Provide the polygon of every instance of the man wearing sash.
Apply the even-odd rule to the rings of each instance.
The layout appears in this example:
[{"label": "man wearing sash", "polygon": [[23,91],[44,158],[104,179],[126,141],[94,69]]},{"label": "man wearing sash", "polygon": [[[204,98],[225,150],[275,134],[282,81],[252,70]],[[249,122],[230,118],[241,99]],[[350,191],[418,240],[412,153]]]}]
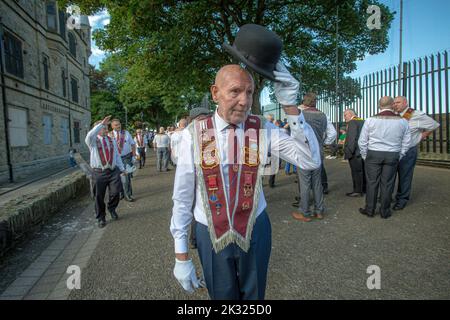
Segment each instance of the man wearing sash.
[{"label": "man wearing sash", "polygon": [[406,205],[409,200],[410,196],[414,170],[417,158],[418,146],[423,139],[425,139],[435,130],[439,127],[440,124],[420,110],[415,110],[409,107],[407,99],[403,96],[399,96],[394,99],[394,109],[400,116],[408,121],[411,134],[411,141],[406,154],[399,163],[397,171],[398,175],[398,187],[396,197],[395,196],[396,202],[392,210],[402,210]]},{"label": "man wearing sash", "polygon": [[[126,130],[122,130],[120,120],[114,118],[111,122],[111,126],[113,130],[110,136],[114,138],[117,145],[118,150],[125,168],[129,167],[133,167],[134,163],[134,158],[136,154],[136,145],[130,133]],[[123,193],[126,200],[131,202],[135,200],[132,196],[132,188],[131,181],[132,175],[128,174],[125,178],[122,183],[123,187]]]},{"label": "man wearing sash", "polygon": [[147,135],[143,133],[141,129],[137,129],[136,131],[136,135],[134,139],[134,141],[137,147],[137,153],[139,156],[139,169],[143,168],[145,165],[147,146],[148,144]]},{"label": "man wearing sash", "polygon": [[107,187],[109,190],[109,200],[107,206],[113,220],[119,219],[116,211],[120,198],[120,192],[122,188],[121,183],[120,175],[126,175],[124,166],[118,151],[117,146],[113,139],[107,134],[110,115],[101,121],[97,121],[92,129],[87,134],[85,141],[90,151],[90,164],[93,174],[96,217],[98,221],[98,227],[103,228],[106,224],[106,216],[104,199]]},{"label": "man wearing sash", "polygon": [[380,112],[376,115],[367,119],[363,125],[358,142],[360,153],[362,158],[365,162],[365,168],[367,181],[366,192],[366,206],[359,209],[360,213],[370,217],[374,217],[376,210],[378,194],[378,189],[380,192],[380,214],[382,218],[386,219],[391,216],[391,201],[395,183],[395,177],[398,163],[405,155],[408,149],[410,142],[410,133],[407,121],[394,112],[393,107],[393,98],[386,96],[380,99],[379,104]]},{"label": "man wearing sash", "polygon": [[274,62],[275,94],[287,115],[291,130],[291,137],[261,117],[249,114],[253,102],[254,82],[250,74],[238,65],[226,65],[220,69],[211,88],[212,98],[218,106],[214,114],[201,120],[194,120],[183,132],[179,150],[179,160],[176,172],[173,196],[174,205],[170,228],[175,244],[175,262],[174,275],[185,290],[191,293],[199,284],[194,266],[188,254],[188,231],[192,218],[196,220],[196,234],[198,251],[208,292],[212,299],[264,299],[268,266],[271,249],[271,228],[262,187],[262,176],[269,152],[305,170],[313,170],[321,167],[319,145],[314,133],[296,107],[299,84],[282,63]]}]

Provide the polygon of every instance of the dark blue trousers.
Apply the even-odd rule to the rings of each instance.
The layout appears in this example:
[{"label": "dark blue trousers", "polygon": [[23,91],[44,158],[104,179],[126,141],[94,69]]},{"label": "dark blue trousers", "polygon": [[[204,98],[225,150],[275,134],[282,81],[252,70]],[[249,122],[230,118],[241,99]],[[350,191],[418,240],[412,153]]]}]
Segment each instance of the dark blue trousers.
[{"label": "dark blue trousers", "polygon": [[229,245],[220,252],[216,254],[212,246],[207,226],[200,223],[196,223],[196,235],[198,251],[208,291],[211,299],[216,300],[260,300],[264,299],[265,293],[268,267],[271,250],[271,225],[266,210],[257,217],[253,230],[250,247],[247,253],[242,250],[239,246],[233,243]]},{"label": "dark blue trousers", "polygon": [[406,154],[400,161],[397,169],[398,177],[398,187],[396,197],[396,204],[402,207],[406,205],[410,198],[411,188],[412,186],[413,174],[417,158],[417,147],[413,147],[408,150]]}]

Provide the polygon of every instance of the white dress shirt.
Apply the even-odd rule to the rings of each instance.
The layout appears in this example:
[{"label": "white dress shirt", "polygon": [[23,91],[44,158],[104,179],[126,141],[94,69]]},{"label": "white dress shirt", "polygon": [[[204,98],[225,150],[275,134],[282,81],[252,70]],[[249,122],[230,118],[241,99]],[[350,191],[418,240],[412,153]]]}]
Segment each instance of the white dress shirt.
[{"label": "white dress shirt", "polygon": [[170,138],[171,158],[174,164],[177,164],[178,158],[178,151],[179,143],[181,142],[182,134],[182,132],[185,130],[174,131]]},{"label": "white dress shirt", "polygon": [[[439,127],[440,124],[423,112],[418,110],[414,110],[412,117],[408,121],[409,126],[411,134],[411,140],[409,146],[411,148],[417,146],[421,142],[422,138],[422,133],[426,131],[433,131]],[[406,108],[399,114],[403,117],[408,108]]]},{"label": "white dress shirt", "polygon": [[[125,136],[123,146],[121,151],[120,156],[125,156],[132,152],[132,146],[135,145],[135,142],[132,137],[130,133],[126,130],[124,130]],[[113,136],[116,140],[118,144],[119,142],[118,135],[119,131],[113,130],[112,133]]]},{"label": "white dress shirt", "polygon": [[154,143],[155,143],[157,148],[168,148],[170,145],[170,137],[166,134],[157,134],[154,139]]},{"label": "white dress shirt", "polygon": [[411,136],[407,121],[405,119],[398,117],[386,118],[371,117],[366,120],[362,128],[358,142],[362,158],[365,159],[367,155],[368,150],[390,152],[400,152],[400,159],[405,155],[409,148]]},{"label": "white dress shirt", "polygon": [[[176,171],[173,196],[172,198],[174,203],[170,228],[172,234],[175,240],[175,253],[187,253],[188,233],[189,228],[193,215],[197,222],[207,226],[207,218],[203,208],[199,185],[196,180],[194,160],[193,139],[189,130],[183,130],[178,153],[179,158]],[[264,129],[266,129],[265,150],[304,170],[315,170],[321,165],[319,144],[310,126],[305,122],[302,114],[298,116],[288,116],[291,132],[291,137],[267,120],[264,125]],[[213,119],[215,124],[217,140],[217,145],[223,177],[228,177],[228,164],[234,162],[229,157],[228,150],[229,146],[228,133],[229,124],[220,117],[216,111]],[[243,148],[244,124],[242,123],[236,128],[236,134],[241,151]],[[261,214],[267,205],[262,189],[255,215]],[[224,178],[225,195],[229,196],[229,179]],[[267,162],[267,152],[261,162],[264,166]]]},{"label": "white dress shirt", "polygon": [[[91,168],[106,169],[107,167],[103,167],[99,153],[97,143],[98,138],[103,148],[103,141],[105,139],[108,150],[110,149],[109,140],[107,137],[103,137],[98,135],[99,131],[103,128],[103,124],[99,123],[99,124],[93,127],[86,135],[85,142],[89,148],[90,152],[90,164]],[[111,139],[114,149],[114,154],[112,164],[112,170],[117,166],[120,171],[124,171],[124,166],[118,151],[118,149],[113,137]]]}]

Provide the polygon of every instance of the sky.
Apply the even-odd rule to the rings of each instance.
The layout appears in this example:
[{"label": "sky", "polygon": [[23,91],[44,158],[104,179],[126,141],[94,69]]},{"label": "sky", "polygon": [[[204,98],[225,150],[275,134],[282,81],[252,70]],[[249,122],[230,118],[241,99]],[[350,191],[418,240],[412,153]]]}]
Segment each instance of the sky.
[{"label": "sky", "polygon": [[[403,62],[446,50],[450,50],[450,0],[404,0],[403,9]],[[353,77],[358,77],[398,64],[399,58],[399,37],[400,21],[399,17],[400,7],[400,0],[381,0],[381,2],[387,5],[392,11],[396,11],[397,13],[389,31],[389,46],[383,53],[371,56],[366,56],[364,60],[357,62],[357,69],[349,75]],[[88,18],[93,29],[102,28],[110,22],[109,14],[104,11]],[[92,54],[89,60],[90,63],[98,67],[105,55],[93,42],[92,45]],[[264,90],[261,97],[262,106],[270,103],[267,90]]]}]

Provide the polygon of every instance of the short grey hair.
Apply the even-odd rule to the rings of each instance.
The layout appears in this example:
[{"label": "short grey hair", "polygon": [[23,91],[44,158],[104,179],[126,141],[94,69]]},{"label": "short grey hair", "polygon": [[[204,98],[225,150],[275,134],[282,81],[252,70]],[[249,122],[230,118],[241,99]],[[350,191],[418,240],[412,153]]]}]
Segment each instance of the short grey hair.
[{"label": "short grey hair", "polygon": [[357,114],[354,109],[349,108],[345,110],[344,113],[347,112],[349,112],[354,115],[358,115]]}]

